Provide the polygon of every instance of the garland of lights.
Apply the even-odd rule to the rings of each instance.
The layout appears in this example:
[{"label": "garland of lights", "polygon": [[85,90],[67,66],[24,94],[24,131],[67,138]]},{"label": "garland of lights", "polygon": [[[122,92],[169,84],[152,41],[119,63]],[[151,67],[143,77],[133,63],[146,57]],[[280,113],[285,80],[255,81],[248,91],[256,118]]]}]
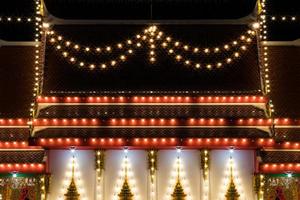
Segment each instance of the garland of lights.
[{"label": "garland of lights", "polygon": [[269,18],[273,21],[280,21],[285,22],[283,21],[289,22],[293,22],[297,20],[298,20],[296,16],[269,16]]},{"label": "garland of lights", "polygon": [[[145,29],[143,34],[137,34],[134,39],[130,39],[125,42],[114,45],[108,45],[104,47],[94,47],[82,46],[75,42],[69,40],[65,40],[63,36],[57,34],[52,29],[51,31],[48,24],[43,26],[47,28],[47,33],[50,44],[52,44],[62,57],[72,64],[74,64],[80,67],[87,67],[91,69],[99,68],[104,69],[110,66],[113,67],[119,64],[119,62],[125,62],[128,56],[133,55],[134,50],[143,46],[148,46],[149,52],[149,61],[152,63],[157,62],[155,48],[160,47],[165,50],[167,54],[174,58],[178,62],[182,62],[186,65],[190,65],[196,68],[200,68],[204,67],[208,69],[219,68],[227,64],[231,64],[236,59],[240,58],[242,52],[247,51],[247,45],[251,43],[256,33],[254,30],[248,30],[247,32],[239,36],[239,39],[226,44],[222,47],[208,48],[203,48],[203,52],[200,47],[194,47],[184,44],[180,41],[171,42],[174,40],[169,36],[163,37],[164,33],[158,30],[158,26],[150,26],[149,28]],[[72,52],[76,51],[78,53],[91,54],[96,57],[100,54],[110,54],[116,49],[122,53],[113,59],[104,62],[98,63],[87,62],[73,55]],[[192,56],[209,56],[211,53],[216,54],[223,52],[231,52],[231,55],[223,60],[215,63],[201,63],[196,60],[190,59],[182,55],[188,54]],[[259,28],[259,24],[255,23],[252,25],[254,29]]]},{"label": "garland of lights", "polygon": [[24,22],[33,22],[32,18],[30,17],[0,17],[0,22],[10,22],[8,23],[17,22],[19,23]]},{"label": "garland of lights", "polygon": [[[60,54],[65,59],[72,64],[74,64],[80,67],[87,67],[91,69],[99,68],[104,69],[110,66],[113,67],[117,66],[119,63],[124,62],[128,59],[129,56],[133,55],[134,51],[138,48],[141,47],[141,42],[137,42],[135,43],[131,40],[127,41],[128,48],[124,49],[122,43],[118,43],[119,49],[125,50],[121,53],[121,54],[113,59],[109,60],[105,62],[97,63],[88,62],[81,60],[72,54],[66,47],[71,46],[72,43],[68,41],[62,42],[66,45],[62,45],[60,41],[63,41],[62,36],[58,36],[56,37],[51,37],[50,42],[51,44],[56,45],[55,48]],[[101,52],[99,47],[95,48],[85,47],[85,52],[90,52],[92,48],[93,49],[97,52],[97,51]],[[109,52],[112,50],[111,46],[107,46],[105,51]],[[73,45],[73,47],[75,50],[80,48],[81,47],[77,44]],[[48,32],[48,34],[52,35],[52,32]]]},{"label": "garland of lights", "polygon": [[210,155],[208,150],[202,150],[200,151],[201,161],[201,166],[203,177],[203,199],[205,200],[209,200],[209,173],[210,159]]}]

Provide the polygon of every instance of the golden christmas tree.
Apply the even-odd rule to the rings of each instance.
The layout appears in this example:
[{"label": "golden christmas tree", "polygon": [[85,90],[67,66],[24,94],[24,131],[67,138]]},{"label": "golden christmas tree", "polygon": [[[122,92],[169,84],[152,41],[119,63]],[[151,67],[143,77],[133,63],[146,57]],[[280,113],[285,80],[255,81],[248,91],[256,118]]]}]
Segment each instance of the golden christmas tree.
[{"label": "golden christmas tree", "polygon": [[127,177],[126,177],[123,184],[121,191],[118,195],[119,196],[119,200],[132,200],[134,195],[131,192],[131,190],[128,183]]},{"label": "golden christmas tree", "polygon": [[118,195],[119,196],[119,200],[133,200],[133,196],[134,196],[131,191],[128,181],[127,171],[128,169],[127,170],[127,165],[125,165],[125,178],[121,191]]},{"label": "golden christmas tree", "polygon": [[232,157],[230,157],[230,181],[228,189],[226,195],[225,194],[226,200],[238,200],[240,196],[236,188],[236,186],[234,182],[233,173],[232,161]]},{"label": "golden christmas tree", "polygon": [[172,194],[172,200],[185,200],[186,195],[187,196],[184,192],[184,190],[181,184],[180,179],[180,168],[179,157],[176,159],[178,159],[177,164],[178,164],[177,167],[177,180],[174,190]]},{"label": "golden christmas tree", "polygon": [[79,200],[80,198],[79,199],[80,194],[78,193],[74,177],[75,165],[75,159],[73,155],[72,164],[72,175],[70,184],[67,190],[67,193],[63,196],[65,196],[65,200]]},{"label": "golden christmas tree", "polygon": [[178,179],[173,192],[172,195],[172,200],[185,200],[186,194],[185,194],[182,186],[179,179]]}]

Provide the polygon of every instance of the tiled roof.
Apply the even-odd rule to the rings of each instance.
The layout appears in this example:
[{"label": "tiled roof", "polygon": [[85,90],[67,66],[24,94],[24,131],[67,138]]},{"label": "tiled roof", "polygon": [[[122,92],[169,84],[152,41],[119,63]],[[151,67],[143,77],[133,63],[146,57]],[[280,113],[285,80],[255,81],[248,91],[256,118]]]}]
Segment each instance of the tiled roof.
[{"label": "tiled roof", "polygon": [[260,152],[260,153],[262,160],[262,162],[267,163],[300,163],[300,152],[292,151],[264,151]]},{"label": "tiled roof", "polygon": [[30,105],[32,101],[33,79],[33,74],[34,66],[33,68],[34,56],[34,47],[1,47],[0,50],[0,90],[0,118],[7,118],[28,117]]},{"label": "tiled roof", "polygon": [[35,151],[0,151],[0,163],[42,163],[43,161],[44,155],[44,151],[42,150],[37,150],[39,151],[33,150]]},{"label": "tiled roof", "polygon": [[295,118],[300,117],[300,103],[299,105],[300,97],[300,88],[298,87],[300,84],[300,47],[287,47],[279,46],[277,47],[269,47],[270,51],[269,56],[271,68],[270,72],[271,92],[270,98],[274,105],[275,109],[275,113],[274,113],[276,117],[290,117]]},{"label": "tiled roof", "polygon": [[256,2],[255,0],[241,1],[211,0],[212,1],[198,0],[179,0],[175,1],[155,0],[142,0],[144,1],[136,0],[131,1],[121,0],[112,0],[108,1],[100,0],[88,0],[84,1],[76,0],[71,1],[63,0],[46,0],[45,3],[49,12],[54,15],[61,18],[89,18],[112,19],[188,19],[211,18],[239,18],[250,14],[254,9]]},{"label": "tiled roof", "polygon": [[[148,51],[139,50],[128,61],[113,69],[91,71],[86,69],[81,69],[68,63],[48,44],[46,52],[46,63],[43,94],[56,94],[62,92],[70,92],[79,93],[83,91],[191,91],[200,91],[204,93],[219,94],[255,94],[260,93],[260,83],[257,50],[257,46],[254,42],[240,59],[232,64],[221,69],[211,70],[196,70],[186,66],[177,63],[163,52],[158,51],[157,62],[153,65],[149,63],[147,55]],[[94,44],[104,45],[108,42],[123,41],[137,32],[143,30],[144,26],[130,25],[84,25],[77,26],[75,25],[54,26],[54,29],[66,37],[85,45]],[[189,41],[200,46],[214,46],[226,43],[240,36],[241,32],[245,31],[248,27],[239,25],[203,25],[199,26],[191,25],[180,26],[171,25],[167,26],[162,26],[162,30],[167,33],[172,33],[173,36],[183,41]],[[211,61],[216,61],[214,57],[210,57]],[[225,53],[220,56],[226,57]]]},{"label": "tiled roof", "polygon": [[249,105],[245,106],[233,105],[201,106],[189,105],[178,105],[174,106],[170,105],[153,105],[147,106],[125,105],[111,105],[97,106],[85,105],[69,106],[60,105],[56,106],[53,106],[43,109],[39,112],[39,117],[44,118],[92,118],[98,117],[105,118],[133,118],[137,117],[148,118],[156,118],[154,117],[163,118],[175,118],[180,117],[184,118],[193,117],[222,117],[237,117],[241,118],[252,117],[265,117],[265,111],[259,108],[254,107]]}]

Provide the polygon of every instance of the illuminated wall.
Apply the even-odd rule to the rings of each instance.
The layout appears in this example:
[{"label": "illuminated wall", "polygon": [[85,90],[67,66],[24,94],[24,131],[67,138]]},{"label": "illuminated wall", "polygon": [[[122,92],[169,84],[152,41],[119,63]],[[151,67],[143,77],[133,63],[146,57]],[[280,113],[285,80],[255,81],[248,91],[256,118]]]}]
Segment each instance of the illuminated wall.
[{"label": "illuminated wall", "polygon": [[[62,193],[61,191],[65,177],[65,174],[69,171],[67,165],[70,164],[70,160],[72,157],[72,153],[68,150],[50,150],[49,156],[50,162],[50,170],[52,175],[50,189],[50,193],[49,200],[57,200]],[[83,151],[77,150],[74,154],[78,161],[79,166],[79,170],[81,173],[82,180],[83,182],[84,188],[86,192],[88,200],[94,200],[95,176],[94,151]]]},{"label": "illuminated wall", "polygon": [[[243,200],[251,200],[255,199],[253,191],[253,183],[254,161],[254,151],[248,150],[235,150],[232,154],[233,159],[235,163],[241,182],[241,186],[245,194],[246,199],[240,199]],[[211,195],[211,200],[219,200],[219,193],[222,186],[223,180],[225,173],[225,168],[230,156],[229,150],[212,150],[211,153],[210,177]]]},{"label": "illuminated wall", "polygon": [[[175,150],[160,150],[158,154],[158,177],[157,184],[158,188],[157,195],[157,200],[161,200],[165,199],[168,186],[172,170],[174,171],[174,164],[178,155],[182,158],[183,167],[186,175],[185,176],[188,182],[192,199],[199,200],[202,196],[202,176],[200,172],[200,152],[197,150],[182,150],[180,154]],[[62,188],[62,181],[64,180],[67,169],[66,166],[72,156],[70,150],[51,150],[49,155],[50,161],[50,170],[52,174],[51,188],[51,192],[49,200],[57,200]],[[109,150],[105,152],[104,195],[105,200],[111,200],[114,193],[118,175],[121,169],[122,161],[125,155],[124,150]],[[132,169],[138,192],[142,200],[146,200],[148,195],[149,190],[148,185],[147,152],[142,150],[129,150],[127,154]],[[94,200],[96,193],[95,185],[96,181],[94,150],[76,150],[75,153],[80,166],[81,175],[87,195],[88,200]],[[230,155],[229,150],[211,150],[210,177],[210,192],[211,200],[218,200],[220,189],[224,177],[226,164]],[[238,170],[244,192],[247,200],[253,200],[254,198],[252,183],[252,177],[254,165],[253,151],[241,151],[235,150],[232,154]]]}]

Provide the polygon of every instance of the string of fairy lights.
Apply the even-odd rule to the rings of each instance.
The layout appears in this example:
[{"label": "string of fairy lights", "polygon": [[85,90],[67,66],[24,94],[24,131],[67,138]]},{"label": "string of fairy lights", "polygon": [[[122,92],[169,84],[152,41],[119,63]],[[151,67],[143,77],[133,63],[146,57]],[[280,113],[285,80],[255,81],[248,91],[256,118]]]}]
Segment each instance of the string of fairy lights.
[{"label": "string of fairy lights", "polygon": [[[56,32],[52,30],[48,24],[44,25],[48,30],[47,32],[49,43],[53,45],[55,50],[59,52],[59,54],[69,62],[80,67],[87,67],[91,69],[99,68],[103,69],[116,66],[121,62],[125,62],[128,56],[133,55],[136,49],[147,46],[149,51],[149,60],[151,64],[157,61],[157,56],[156,49],[160,47],[165,50],[165,53],[178,62],[188,66],[192,66],[196,68],[204,68],[209,69],[216,68],[220,68],[227,64],[231,64],[234,60],[239,59],[243,52],[244,52],[248,49],[248,45],[253,42],[253,39],[256,35],[256,31],[259,27],[258,23],[253,23],[251,29],[240,35],[238,39],[220,46],[212,48],[204,47],[204,48],[188,45],[183,42],[176,40],[169,36],[167,36],[154,25],[145,29],[143,33],[138,34],[132,39],[128,39],[127,41],[113,45],[107,45],[104,47],[91,47],[82,45],[64,38],[62,35],[54,33]],[[81,57],[87,54],[97,56],[98,61],[98,54],[111,54],[114,50],[118,50],[121,54],[113,59],[99,63],[87,62]],[[204,56],[209,56],[213,54],[218,55],[222,55],[224,52],[232,54],[222,60],[212,63],[201,63],[199,60]],[[201,55],[202,57],[196,59],[194,58]],[[75,56],[74,53],[79,54],[79,56]],[[188,58],[192,56],[192,60]]]},{"label": "string of fairy lights", "polygon": [[34,22],[34,21],[32,17],[0,17],[0,24],[1,22],[4,23],[15,23]]},{"label": "string of fairy lights", "polygon": [[40,0],[35,0],[35,4],[36,8],[35,9],[36,15],[34,19],[35,21],[35,29],[34,40],[36,44],[35,43],[34,66],[34,77],[33,96],[33,102],[31,103],[30,114],[31,117],[34,117],[35,113],[36,104],[35,100],[38,95],[40,94],[41,88],[41,71],[42,61],[43,59],[41,55],[42,50],[41,47],[42,47],[41,42],[41,37],[43,33],[42,27],[42,23],[43,9],[42,4]]},{"label": "string of fairy lights", "polygon": [[[260,60],[262,68],[262,77],[264,89],[264,94],[269,94],[271,91],[270,72],[269,53],[269,47],[267,46],[268,34],[268,22],[267,18],[268,14],[267,9],[267,0],[262,0],[261,3],[261,8],[262,8],[261,12],[258,17],[258,20],[260,24],[260,31],[259,29],[260,37],[259,36],[260,44],[261,58]],[[275,112],[274,105],[270,99],[268,106],[269,104],[269,114],[270,116]]]}]

